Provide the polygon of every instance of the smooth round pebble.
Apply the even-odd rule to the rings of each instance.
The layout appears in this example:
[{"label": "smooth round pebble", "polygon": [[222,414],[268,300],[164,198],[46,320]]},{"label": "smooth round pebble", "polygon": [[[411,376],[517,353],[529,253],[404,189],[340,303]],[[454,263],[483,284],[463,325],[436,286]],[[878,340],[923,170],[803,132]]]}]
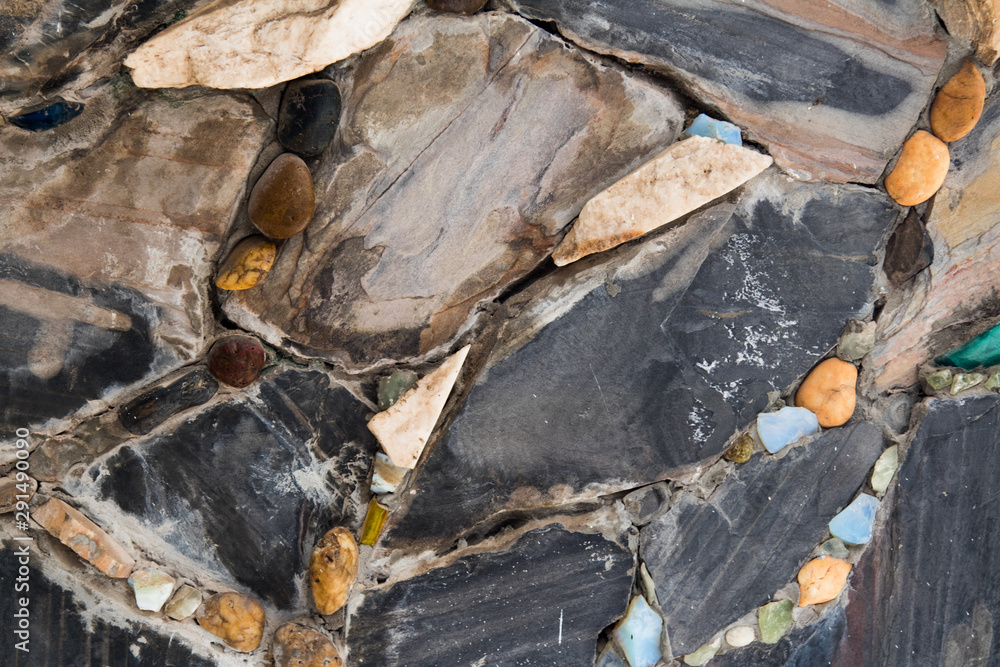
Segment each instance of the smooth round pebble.
[{"label": "smooth round pebble", "polygon": [[888,193],[896,202],[903,206],[913,206],[924,202],[936,193],[943,183],[947,174],[950,159],[947,145],[935,136],[923,130],[919,130],[903,144],[901,154],[891,173],[885,178],[885,186]]},{"label": "smooth round pebble", "polygon": [[341,111],[341,95],[336,83],[327,79],[305,79],[290,82],[285,89],[280,106],[278,121],[278,141],[288,150],[305,157],[318,155],[326,149],[334,138],[339,122]]},{"label": "smooth round pebble", "polygon": [[981,72],[967,59],[962,68],[941,89],[936,95],[930,111],[930,122],[933,133],[941,140],[947,142],[955,141],[967,135],[977,123],[983,111],[986,94],[985,82]]},{"label": "smooth round pebble", "polygon": [[221,289],[233,291],[248,289],[257,285],[267,274],[273,264],[277,252],[275,243],[266,237],[259,235],[254,235],[241,240],[230,252],[219,268],[216,281],[216,286]]},{"label": "smooth round pebble", "polygon": [[434,10],[451,13],[470,15],[479,11],[486,5],[486,0],[427,0],[427,5]]},{"label": "smooth round pebble", "polygon": [[745,646],[753,642],[756,637],[754,629],[748,626],[741,626],[730,629],[725,636],[726,642],[733,647],[740,647]]},{"label": "smooth round pebble", "polygon": [[304,230],[313,217],[315,206],[313,181],[309,169],[302,159],[291,153],[284,153],[276,158],[259,178],[252,191],[248,205],[248,212],[251,222],[266,236],[276,239],[291,238]]},{"label": "smooth round pebble", "polygon": [[242,652],[251,652],[257,649],[262,639],[265,622],[265,611],[260,602],[246,595],[233,592],[217,594],[205,601],[196,618],[199,625],[207,631],[219,638],[229,647]]},{"label": "smooth round pebble", "polygon": [[818,364],[802,383],[797,391],[795,401],[797,406],[806,408],[816,414],[820,426],[827,428],[844,425],[854,413],[856,402],[857,368],[852,364],[832,357]]},{"label": "smooth round pebble", "polygon": [[232,387],[243,388],[251,384],[256,380],[267,361],[267,355],[263,347],[257,339],[251,337],[237,335],[224,338],[216,342],[209,353],[207,363],[209,370],[216,379]]}]

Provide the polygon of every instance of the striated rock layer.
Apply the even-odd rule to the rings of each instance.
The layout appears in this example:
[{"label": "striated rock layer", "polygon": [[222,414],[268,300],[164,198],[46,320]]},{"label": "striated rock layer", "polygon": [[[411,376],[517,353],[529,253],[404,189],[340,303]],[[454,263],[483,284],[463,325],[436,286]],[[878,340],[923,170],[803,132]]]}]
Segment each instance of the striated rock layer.
[{"label": "striated rock layer", "polygon": [[302,237],[287,241],[268,278],[256,291],[231,295],[223,307],[229,318],[277,343],[363,369],[382,360],[415,358],[451,343],[478,307],[535,268],[560,240],[563,232],[587,200],[672,143],[684,117],[674,95],[618,68],[597,62],[522,19],[507,15],[481,14],[468,18],[439,15],[413,17],[401,25],[388,40],[364,54],[353,70],[340,73],[344,107],[340,131],[345,147],[323,153],[313,167],[317,201],[315,218]]}]

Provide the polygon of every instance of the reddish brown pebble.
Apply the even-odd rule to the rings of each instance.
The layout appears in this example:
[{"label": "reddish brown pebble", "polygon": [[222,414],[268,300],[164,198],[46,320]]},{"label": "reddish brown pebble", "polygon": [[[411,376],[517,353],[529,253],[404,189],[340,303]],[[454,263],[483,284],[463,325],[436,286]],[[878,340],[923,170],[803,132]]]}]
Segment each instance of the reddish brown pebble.
[{"label": "reddish brown pebble", "polygon": [[207,631],[223,640],[225,644],[238,651],[251,652],[258,648],[262,639],[265,622],[265,611],[260,602],[246,595],[231,592],[214,595],[205,602],[196,619],[199,625]]},{"label": "reddish brown pebble", "polygon": [[315,207],[313,181],[308,168],[300,157],[286,152],[275,159],[255,184],[248,203],[248,212],[251,222],[264,234],[275,239],[288,239],[302,232],[312,219]]},{"label": "reddish brown pebble", "polygon": [[341,667],[342,661],[334,644],[324,635],[307,627],[293,623],[289,623],[279,627],[275,632],[272,652],[275,667]]},{"label": "reddish brown pebble", "polygon": [[257,339],[245,336],[231,336],[216,342],[209,353],[207,361],[209,370],[216,379],[223,383],[236,388],[244,388],[256,380],[267,361],[267,356],[263,347]]},{"label": "reddish brown pebble", "polygon": [[983,111],[986,93],[985,81],[981,73],[970,61],[966,61],[961,70],[950,79],[936,95],[930,111],[930,124],[935,135],[944,142],[955,141],[967,135],[977,123]]},{"label": "reddish brown pebble", "polygon": [[904,143],[900,156],[893,170],[885,179],[885,187],[889,195],[903,206],[912,206],[922,203],[934,195],[944,182],[949,166],[949,152],[946,144],[928,132],[919,130]]}]

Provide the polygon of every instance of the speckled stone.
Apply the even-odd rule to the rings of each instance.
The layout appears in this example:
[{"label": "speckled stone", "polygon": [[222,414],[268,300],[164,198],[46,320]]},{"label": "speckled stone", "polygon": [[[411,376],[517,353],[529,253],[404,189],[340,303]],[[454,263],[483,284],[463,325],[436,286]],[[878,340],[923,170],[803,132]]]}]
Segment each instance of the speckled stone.
[{"label": "speckled stone", "polygon": [[317,544],[310,560],[310,576],[314,601],[317,609],[323,615],[333,614],[345,604],[349,593],[357,577],[358,571],[358,546],[353,536],[346,528],[338,527],[328,532]]},{"label": "speckled stone", "polygon": [[255,286],[266,277],[274,261],[277,251],[275,243],[271,240],[261,235],[253,235],[242,240],[234,246],[226,258],[219,267],[216,280],[216,286],[221,289],[233,291],[248,289]]},{"label": "speckled stone", "polygon": [[473,14],[481,10],[486,5],[486,0],[427,0],[427,5],[431,8],[438,11],[467,15]]},{"label": "speckled stone", "polygon": [[216,342],[209,354],[207,360],[209,370],[216,379],[225,384],[238,388],[244,388],[256,380],[267,361],[267,355],[263,347],[257,339],[251,337],[238,335],[224,338]]},{"label": "speckled stone", "polygon": [[336,83],[327,79],[305,79],[291,82],[287,85],[282,98],[278,120],[278,140],[286,149],[299,155],[308,157],[320,154],[329,146],[336,133],[342,108],[341,95]]},{"label": "speckled stone", "polygon": [[9,118],[10,124],[22,129],[34,132],[40,132],[50,130],[60,126],[77,117],[84,109],[84,104],[62,101],[58,101],[51,104],[41,105],[27,109]]},{"label": "speckled stone", "polygon": [[986,94],[986,86],[983,76],[971,61],[966,60],[961,69],[938,91],[930,110],[930,123],[933,133],[942,141],[953,142],[967,135],[977,123],[983,111]]},{"label": "speckled stone", "polygon": [[252,190],[248,205],[248,212],[251,222],[266,236],[276,239],[288,239],[302,232],[311,221],[315,210],[315,200],[312,176],[308,168],[301,158],[291,153],[285,153],[277,157],[260,177]]},{"label": "speckled stone", "polygon": [[197,623],[207,631],[221,639],[229,647],[242,652],[251,652],[258,648],[262,638],[265,622],[265,611],[260,602],[249,596],[233,592],[215,594],[206,601],[197,615]]},{"label": "speckled stone", "polygon": [[748,434],[743,434],[724,452],[723,457],[727,460],[737,463],[746,463],[751,457],[754,450],[754,445],[753,438]]},{"label": "speckled stone", "polygon": [[340,667],[342,663],[339,653],[331,640],[321,633],[307,627],[293,623],[286,623],[275,630],[272,651],[275,667]]}]

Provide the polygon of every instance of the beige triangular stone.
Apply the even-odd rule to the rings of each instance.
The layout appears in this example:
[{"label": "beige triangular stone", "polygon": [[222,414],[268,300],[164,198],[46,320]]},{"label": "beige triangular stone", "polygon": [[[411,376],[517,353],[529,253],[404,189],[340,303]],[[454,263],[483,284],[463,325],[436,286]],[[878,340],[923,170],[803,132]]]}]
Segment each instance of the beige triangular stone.
[{"label": "beige triangular stone", "polygon": [[607,250],[664,225],[728,193],[765,169],[773,162],[771,157],[743,147],[700,136],[695,136],[672,145],[665,151],[587,202],[574,226],[553,253],[554,264],[562,266],[594,253]]},{"label": "beige triangular stone", "polygon": [[378,414],[368,423],[368,427],[377,438],[388,456],[396,466],[413,469],[429,438],[460,372],[470,347],[465,346],[445,361],[439,368],[422,379],[390,408]]},{"label": "beige triangular stone", "polygon": [[222,89],[267,87],[314,72],[374,45],[386,38],[398,22],[409,13],[414,0],[217,0],[189,17],[165,29],[128,56],[124,63],[132,69],[132,79],[139,87],[164,88],[197,85]]}]

